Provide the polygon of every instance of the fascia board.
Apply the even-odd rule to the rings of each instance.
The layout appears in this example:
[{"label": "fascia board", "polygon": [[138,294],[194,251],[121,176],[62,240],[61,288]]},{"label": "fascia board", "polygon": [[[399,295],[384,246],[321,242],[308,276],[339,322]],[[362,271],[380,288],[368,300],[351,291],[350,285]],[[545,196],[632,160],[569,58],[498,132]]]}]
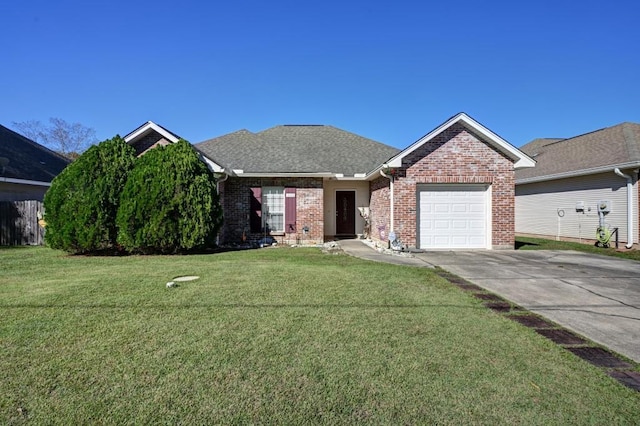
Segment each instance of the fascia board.
[{"label": "fascia board", "polygon": [[341,181],[364,181],[368,180],[367,178],[367,174],[363,173],[358,173],[351,176],[345,176],[340,174],[335,176],[336,180]]},{"label": "fascia board", "polygon": [[226,172],[224,167],[223,167],[211,160],[209,158],[202,154],[200,154],[200,156],[201,160],[205,163],[210,170],[215,173],[224,173]]},{"label": "fascia board", "polygon": [[161,135],[166,139],[173,143],[178,142],[179,138],[176,137],[161,127],[149,120],[147,123],[125,137],[124,139],[127,143],[143,135],[150,130],[154,130]]},{"label": "fascia board", "polygon": [[601,173],[612,172],[616,168],[622,169],[636,168],[640,167],[640,162],[629,162],[620,164],[603,166],[592,168],[572,171],[542,176],[518,179],[515,180],[515,184],[526,184],[547,181],[588,175]]},{"label": "fascia board", "polygon": [[1,182],[30,185],[37,186],[44,186],[49,187],[51,186],[51,182],[38,181],[21,179],[14,178],[0,177],[0,182]]},{"label": "fascia board", "polygon": [[249,172],[245,172],[242,170],[238,170],[234,169],[233,171],[237,176],[244,177],[335,177],[335,174],[330,172],[316,172],[306,173],[284,172],[280,173],[276,172],[271,173]]},{"label": "fascia board", "polygon": [[385,169],[390,167],[392,166],[388,163],[383,163],[371,171],[365,174],[364,180],[368,180],[369,181],[373,180],[378,177],[380,177],[380,170]]}]

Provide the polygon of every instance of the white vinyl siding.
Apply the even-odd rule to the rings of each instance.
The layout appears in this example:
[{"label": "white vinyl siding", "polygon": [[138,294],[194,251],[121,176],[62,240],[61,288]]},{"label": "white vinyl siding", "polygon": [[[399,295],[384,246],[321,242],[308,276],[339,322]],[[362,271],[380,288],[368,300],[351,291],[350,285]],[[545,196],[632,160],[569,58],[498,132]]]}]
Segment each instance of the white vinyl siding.
[{"label": "white vinyl siding", "polygon": [[262,187],[262,215],[265,228],[270,232],[284,232],[285,198],[284,187]]},{"label": "white vinyl siding", "polygon": [[[596,209],[597,201],[608,200],[612,202],[612,208],[605,221],[612,228],[619,227],[619,241],[626,242],[627,236],[627,205],[626,180],[619,177],[612,172],[527,184],[516,185],[515,214],[515,227],[517,233],[581,239],[594,239],[599,220]],[[633,187],[634,221],[635,229],[638,222],[637,203],[637,182]],[[584,212],[576,212],[576,205],[582,201],[585,208]],[[638,234],[634,228],[634,241]]]},{"label": "white vinyl siding", "polygon": [[419,247],[425,249],[467,249],[488,248],[488,242],[489,228],[488,223],[489,205],[488,188],[483,185],[460,185],[422,185],[418,187],[418,204],[419,208],[418,219]]}]

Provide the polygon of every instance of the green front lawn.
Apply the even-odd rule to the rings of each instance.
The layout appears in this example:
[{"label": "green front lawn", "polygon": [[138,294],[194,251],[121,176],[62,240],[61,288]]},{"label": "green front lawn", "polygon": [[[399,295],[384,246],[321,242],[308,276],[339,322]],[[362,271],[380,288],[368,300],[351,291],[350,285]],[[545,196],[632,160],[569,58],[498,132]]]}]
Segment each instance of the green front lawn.
[{"label": "green front lawn", "polygon": [[[573,250],[622,258],[636,260],[640,261],[640,250],[616,250],[614,244],[609,248],[596,247],[595,245],[574,242],[560,241],[528,237],[517,236],[515,245],[517,250]],[[625,248],[622,242],[618,247]]]},{"label": "green front lawn", "polygon": [[[524,327],[483,307],[481,302],[427,270],[369,262],[341,255],[324,255],[318,249],[283,248],[188,256],[72,257],[44,248],[0,249],[0,424],[212,424],[216,423],[343,424],[640,424],[640,393],[623,386],[594,367]],[[167,290],[165,283],[177,275],[198,275],[202,278]]]}]

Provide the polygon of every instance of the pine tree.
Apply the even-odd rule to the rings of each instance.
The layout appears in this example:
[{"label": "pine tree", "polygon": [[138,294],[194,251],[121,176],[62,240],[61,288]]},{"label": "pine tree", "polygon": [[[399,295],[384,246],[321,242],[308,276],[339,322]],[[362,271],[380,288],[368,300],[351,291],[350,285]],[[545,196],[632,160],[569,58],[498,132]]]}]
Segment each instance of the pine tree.
[{"label": "pine tree", "polygon": [[69,165],[53,180],[44,200],[46,228],[45,241],[51,248],[61,249],[71,253],[91,253],[116,249],[117,239],[116,217],[119,205],[121,192],[126,182],[129,172],[133,169],[135,161],[135,150],[120,137],[116,136],[90,148]]}]

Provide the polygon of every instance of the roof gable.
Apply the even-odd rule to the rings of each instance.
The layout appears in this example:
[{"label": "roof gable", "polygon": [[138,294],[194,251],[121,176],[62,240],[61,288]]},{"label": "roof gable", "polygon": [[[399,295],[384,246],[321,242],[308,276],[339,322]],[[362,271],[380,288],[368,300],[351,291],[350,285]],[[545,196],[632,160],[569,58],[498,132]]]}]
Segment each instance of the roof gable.
[{"label": "roof gable", "polygon": [[[407,148],[388,160],[384,166],[389,167],[401,167],[404,158],[452,126],[459,123],[481,136],[483,141],[512,160],[516,169],[535,166],[535,161],[520,150],[519,150],[502,138],[470,117],[466,114],[461,112],[448,120],[424,136]],[[376,170],[372,173],[378,172]]]},{"label": "roof gable", "polygon": [[[182,139],[180,136],[157,124],[151,121],[148,121],[125,136],[124,140],[135,148],[137,156],[142,155],[149,150],[157,146],[167,145],[171,143],[175,143]],[[224,168],[214,161],[213,161],[197,149],[196,150],[199,154],[201,159],[206,163],[209,169],[216,173],[222,172]]]},{"label": "roof gable", "polygon": [[163,127],[151,121],[148,121],[124,137],[125,141],[134,148],[138,156],[142,155],[149,150],[157,146],[162,146],[174,143],[181,139],[179,136]]},{"label": "roof gable", "polygon": [[617,168],[627,168],[640,166],[640,124],[626,122],[620,124],[567,139],[548,139],[549,143],[541,143],[535,140],[522,147],[523,151],[527,152],[535,158],[537,165],[535,169],[516,171],[516,183],[522,183],[549,180],[558,178],[596,173]]},{"label": "roof gable", "polygon": [[180,138],[179,136],[163,127],[151,121],[146,122],[125,136],[124,139],[127,142],[131,144],[140,139],[148,135],[153,132],[155,132],[169,141],[173,143],[177,142]]},{"label": "roof gable", "polygon": [[48,184],[70,163],[69,159],[1,125],[0,126],[0,177],[17,181],[27,181],[31,184]]}]

